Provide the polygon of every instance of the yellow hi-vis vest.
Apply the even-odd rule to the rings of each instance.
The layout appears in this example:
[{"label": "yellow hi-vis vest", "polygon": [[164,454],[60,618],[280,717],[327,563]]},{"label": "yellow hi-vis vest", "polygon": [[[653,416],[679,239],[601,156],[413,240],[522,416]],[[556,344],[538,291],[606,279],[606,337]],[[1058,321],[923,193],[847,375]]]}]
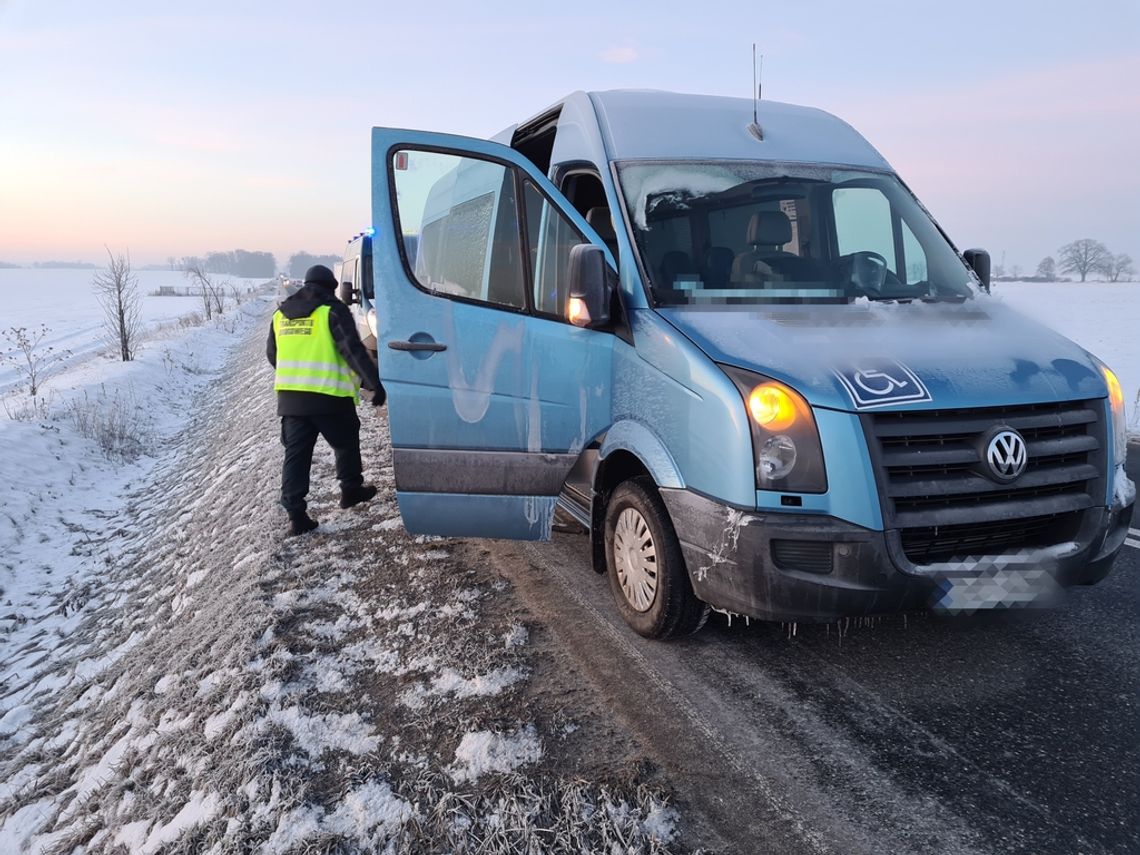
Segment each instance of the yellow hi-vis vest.
[{"label": "yellow hi-vis vest", "polygon": [[277,350],[275,391],[303,391],[339,397],[350,397],[358,401],[359,380],[335,347],[329,325],[330,306],[324,305],[318,307],[310,316],[296,319],[286,318],[279,309],[274,313],[273,322]]}]

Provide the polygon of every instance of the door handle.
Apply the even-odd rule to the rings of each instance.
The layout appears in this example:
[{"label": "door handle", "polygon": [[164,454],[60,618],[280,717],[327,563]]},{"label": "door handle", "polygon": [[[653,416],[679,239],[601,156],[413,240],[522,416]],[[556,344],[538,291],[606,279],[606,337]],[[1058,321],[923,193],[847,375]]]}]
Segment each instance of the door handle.
[{"label": "door handle", "polygon": [[413,352],[418,351],[441,352],[447,349],[445,344],[435,342],[413,341],[389,341],[388,346],[392,350]]}]

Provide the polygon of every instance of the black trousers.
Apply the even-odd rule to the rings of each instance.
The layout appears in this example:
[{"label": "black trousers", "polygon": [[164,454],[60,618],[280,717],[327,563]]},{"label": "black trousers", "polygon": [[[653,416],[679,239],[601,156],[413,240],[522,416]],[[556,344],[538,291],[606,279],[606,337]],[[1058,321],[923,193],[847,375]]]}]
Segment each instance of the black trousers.
[{"label": "black trousers", "polygon": [[336,472],[342,490],[361,486],[363,481],[359,439],[360,422],[354,410],[343,414],[287,415],[281,417],[281,441],[285,448],[282,476],[281,504],[291,515],[307,509],[306,497],[310,487],[310,469],[317,436],[322,436],[334,451]]}]

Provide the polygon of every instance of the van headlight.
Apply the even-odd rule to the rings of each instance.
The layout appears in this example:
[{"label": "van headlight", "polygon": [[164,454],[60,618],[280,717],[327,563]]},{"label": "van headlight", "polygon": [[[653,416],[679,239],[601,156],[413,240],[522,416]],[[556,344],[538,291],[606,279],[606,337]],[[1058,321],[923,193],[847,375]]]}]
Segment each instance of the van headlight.
[{"label": "van headlight", "polygon": [[377,325],[377,318],[375,309],[369,309],[366,315],[366,319],[367,325],[373,336],[378,338]]},{"label": "van headlight", "polygon": [[1125,403],[1123,389],[1116,375],[1102,362],[1096,360],[1106,384],[1112,414],[1115,460],[1115,466],[1122,466],[1125,462],[1127,447],[1127,440],[1125,422]]},{"label": "van headlight", "polygon": [[827,491],[826,473],[819,434],[811,408],[800,394],[786,384],[743,369],[720,365],[740,392],[748,415],[754,456],[757,489],[809,493],[822,493]]}]

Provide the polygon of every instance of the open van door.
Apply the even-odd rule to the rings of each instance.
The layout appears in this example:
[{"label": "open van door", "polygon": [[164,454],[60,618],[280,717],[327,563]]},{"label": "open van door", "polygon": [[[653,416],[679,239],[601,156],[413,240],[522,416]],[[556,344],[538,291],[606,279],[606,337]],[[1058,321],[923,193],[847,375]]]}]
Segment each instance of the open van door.
[{"label": "open van door", "polygon": [[373,269],[379,331],[380,373],[387,392],[397,499],[406,528],[412,533],[521,539],[549,538],[556,500],[579,453],[609,424],[613,334],[603,329],[586,328],[569,323],[569,280],[573,247],[588,243],[603,249],[611,267],[613,257],[583,217],[527,159],[503,144],[449,135],[374,127],[372,141]]}]

